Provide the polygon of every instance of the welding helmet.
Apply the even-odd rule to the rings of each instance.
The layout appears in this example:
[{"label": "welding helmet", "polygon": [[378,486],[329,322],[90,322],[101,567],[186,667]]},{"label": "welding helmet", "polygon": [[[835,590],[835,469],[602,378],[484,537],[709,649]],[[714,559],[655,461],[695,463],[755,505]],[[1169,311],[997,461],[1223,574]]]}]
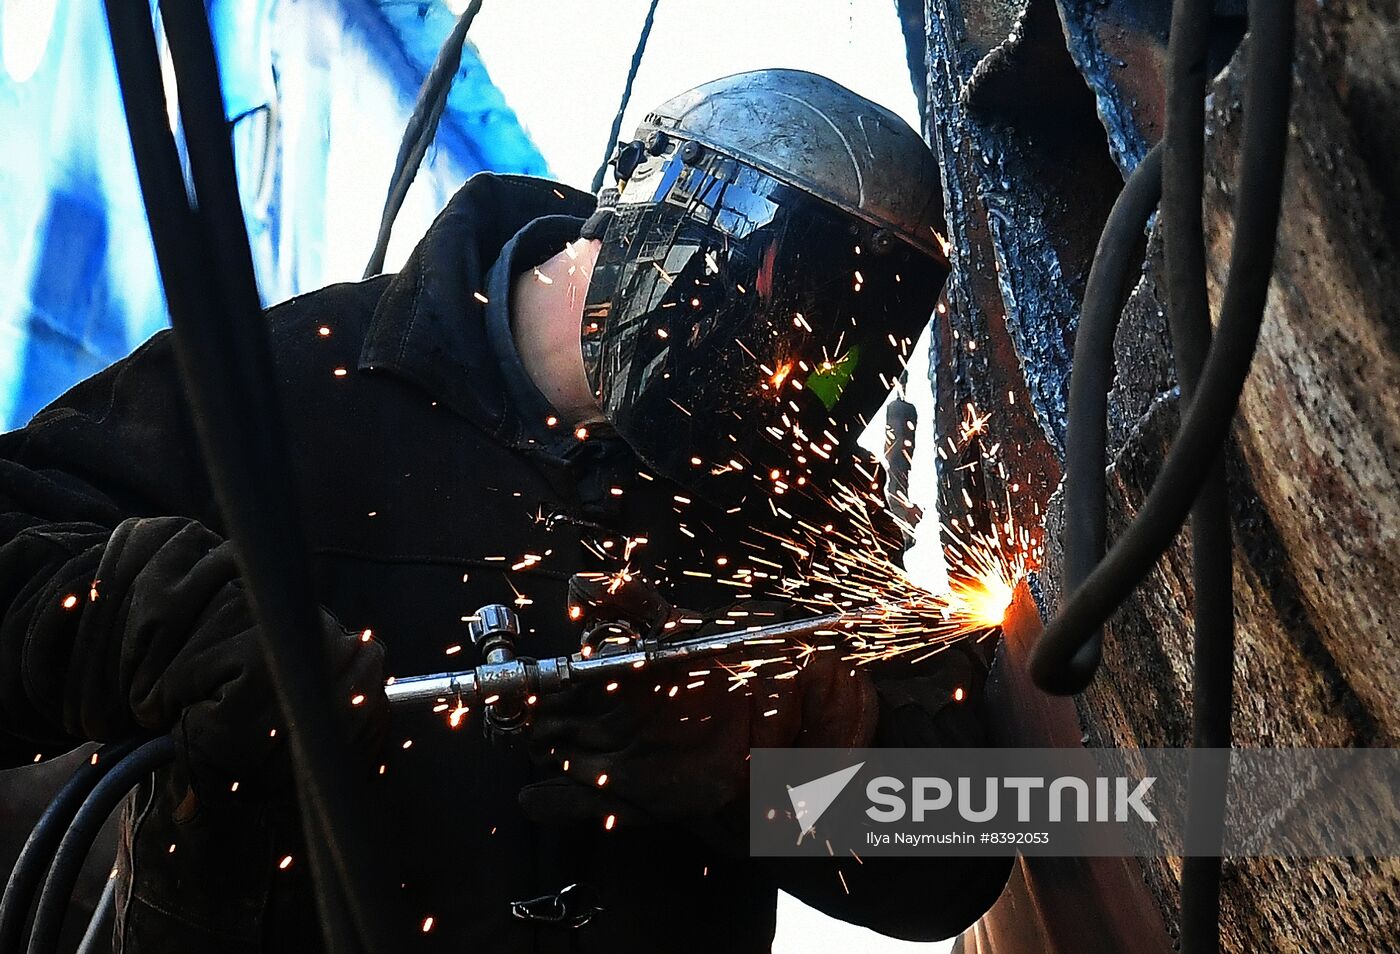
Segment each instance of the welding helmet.
[{"label": "welding helmet", "polygon": [[941,192],[935,159],[919,135],[893,113],[818,75],[792,70],[764,70],[722,78],[677,96],[647,115],[631,143],[621,145],[616,157],[617,203],[593,233],[603,241],[589,285],[581,330],[585,369],[603,414],[647,465],[716,503],[728,506],[761,485],[781,491],[812,483],[857,452],[856,439],[891,389],[932,310],[949,267],[941,244]]}]

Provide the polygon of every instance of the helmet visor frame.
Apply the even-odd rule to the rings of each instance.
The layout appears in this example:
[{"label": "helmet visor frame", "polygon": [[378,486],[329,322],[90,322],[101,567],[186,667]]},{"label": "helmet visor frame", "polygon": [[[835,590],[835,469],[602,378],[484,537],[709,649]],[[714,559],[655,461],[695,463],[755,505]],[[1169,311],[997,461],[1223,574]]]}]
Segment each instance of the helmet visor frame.
[{"label": "helmet visor frame", "polygon": [[935,304],[947,265],[902,238],[733,157],[690,141],[672,140],[660,155],[648,156],[632,171],[605,233],[589,286],[581,331],[586,372],[604,416],[650,467],[721,505],[736,503],[762,483],[768,490],[807,484],[836,467],[893,387]]}]

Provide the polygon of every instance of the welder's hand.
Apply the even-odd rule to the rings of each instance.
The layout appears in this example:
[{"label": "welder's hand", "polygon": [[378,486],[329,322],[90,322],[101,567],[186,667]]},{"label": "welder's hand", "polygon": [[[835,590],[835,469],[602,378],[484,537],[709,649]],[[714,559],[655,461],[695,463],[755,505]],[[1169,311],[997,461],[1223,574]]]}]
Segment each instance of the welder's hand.
[{"label": "welder's hand", "polygon": [[781,662],[751,670],[737,657],[645,669],[622,675],[615,683],[588,685],[539,701],[530,738],[532,752],[545,769],[563,770],[563,777],[526,786],[519,795],[525,814],[541,822],[598,819],[614,814],[618,823],[686,820],[711,816],[743,797],[748,785],[748,752],[755,747],[852,747],[866,744],[873,734],[878,706],[872,682],[832,650],[814,652],[798,667]]},{"label": "welder's hand", "polygon": [[[35,720],[61,727],[68,738],[111,741],[143,734],[176,734],[180,757],[200,797],[229,794],[235,780],[244,796],[276,770],[287,739],[282,723],[234,545],[194,519],[167,516],[127,518],[88,551],[98,563],[80,562],[49,581],[43,610],[29,620],[19,642],[25,656],[22,675]],[[355,720],[357,736],[368,737],[388,713],[382,686],[383,647],[346,633],[329,614],[319,613],[309,632],[288,633],[286,637],[320,641],[326,658],[327,705],[335,705]],[[74,533],[57,524],[50,539],[35,535],[36,546],[68,553]],[[19,635],[2,626],[6,646]],[[350,699],[360,692],[365,698],[354,707]],[[5,672],[7,686],[20,681]]]},{"label": "welder's hand", "polygon": [[601,624],[625,623],[643,637],[671,639],[691,628],[682,624],[681,620],[690,617],[670,604],[654,585],[639,575],[613,575],[596,573],[574,574],[569,581],[568,596],[571,618],[580,624],[584,633],[606,631],[597,629]]},{"label": "welder's hand", "polygon": [[[251,610],[241,585],[234,581],[225,590],[136,709],[143,721],[172,723],[182,762],[200,800],[221,799],[236,781],[244,793],[281,787],[289,781],[289,755],[286,734]],[[320,612],[320,632],[296,635],[320,640],[328,669],[329,703],[344,714],[353,750],[368,764],[386,726],[388,709],[383,689],[383,645],[346,631],[331,614]]]}]

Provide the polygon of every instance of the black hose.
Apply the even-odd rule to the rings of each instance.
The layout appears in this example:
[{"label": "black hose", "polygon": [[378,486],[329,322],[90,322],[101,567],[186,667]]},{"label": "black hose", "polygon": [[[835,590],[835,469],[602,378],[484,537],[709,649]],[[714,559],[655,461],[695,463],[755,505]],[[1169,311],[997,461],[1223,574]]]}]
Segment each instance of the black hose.
[{"label": "black hose", "polygon": [[1207,295],[1203,221],[1204,161],[1204,106],[1207,81],[1207,64],[1214,0],[1174,0],[1168,48],[1166,121],[1164,134],[1165,150],[1162,179],[1162,225],[1166,264],[1165,279],[1173,353],[1184,406],[1191,402],[1210,344],[1210,321]]},{"label": "black hose", "polygon": [[[1212,0],[1179,0],[1174,4],[1168,55],[1163,221],[1169,325],[1183,417],[1194,398],[1211,341],[1202,204],[1204,185],[1204,109],[1212,11]],[[1221,451],[1217,450],[1191,512],[1193,602],[1192,749],[1211,747],[1228,747],[1234,643],[1233,561],[1228,488]],[[1218,949],[1218,903],[1222,860],[1218,857],[1186,856],[1181,877],[1181,936],[1185,952]],[[1207,778],[1203,755],[1193,750],[1188,775],[1187,842],[1220,845],[1223,829],[1225,792],[1222,779]],[[1222,687],[1215,677],[1223,652],[1226,678]],[[1223,702],[1224,739],[1216,732]]]},{"label": "black hose", "polygon": [[598,168],[593,179],[591,189],[595,195],[601,190],[606,174],[607,167],[612,157],[617,144],[625,111],[630,101],[634,82],[649,38],[659,0],[651,0],[649,8],[630,63],[622,96],[611,126],[602,163]]},{"label": "black hose", "polygon": [[115,920],[115,897],[116,879],[110,876],[105,884],[97,905],[91,917],[87,928],[75,954],[98,954],[104,950],[111,952]]},{"label": "black hose", "polygon": [[174,759],[177,747],[173,737],[165,736],[145,743],[115,763],[93,788],[81,805],[59,844],[37,905],[28,950],[29,954],[54,954],[58,948],[65,914],[74,888],[92,843],[105,822],[119,803],[143,777]]},{"label": "black hose", "polygon": [[293,491],[296,485],[283,429],[276,373],[261,311],[239,198],[212,42],[202,0],[162,0],[161,6],[179,88],[182,119],[196,198],[192,208],[168,121],[150,11],[145,4],[105,0],[126,116],[172,324],[177,358],[228,537],[235,541],[277,700],[287,727],[323,930],[330,951],[383,951],[383,893],[370,891],[376,875],[375,827],[358,798],[363,787],[351,776],[344,732],[330,706],[318,611],[307,595],[312,592]]},{"label": "black hose", "polygon": [[[1102,626],[1170,544],[1188,511],[1193,510],[1194,614],[1192,767],[1188,795],[1187,839],[1196,845],[1206,836],[1217,846],[1222,828],[1231,728],[1234,636],[1230,523],[1222,451],[1255,350],[1272,271],[1286,151],[1294,24],[1293,0],[1251,0],[1241,168],[1231,257],[1218,334],[1211,343],[1205,279],[1202,215],[1205,60],[1211,5],[1197,0],[1178,0],[1173,17],[1163,206],[1173,349],[1182,391],[1183,418],[1179,434],[1135,520],[1112,549],[1070,593],[1031,657],[1032,676],[1043,689],[1067,694],[1083,688],[1096,665]],[[1183,865],[1181,933],[1183,952],[1198,954],[1219,950],[1220,858],[1188,857]],[[1226,750],[1224,763],[1209,750]]]},{"label": "black hose", "polygon": [[382,272],[394,223],[430,144],[434,137],[460,64],[467,34],[482,4],[482,0],[473,0],[460,15],[438,53],[436,59],[422,85],[400,145],[381,217],[375,244],[363,276],[369,278]]},{"label": "black hose", "polygon": [[24,945],[23,932],[39,885],[70,822],[91,790],[116,763],[135,749],[140,740],[132,739],[102,746],[94,755],[74,772],[51,800],[32,830],[11,871],[0,904],[0,954],[19,954]]},{"label": "black hose", "polygon": [[[1074,591],[1103,556],[1107,531],[1106,478],[1108,394],[1114,378],[1114,339],[1123,308],[1141,270],[1137,250],[1142,243],[1145,227],[1161,196],[1163,146],[1159,143],[1138,163],[1115,202],[1100,237],[1087,282],[1075,340],[1069,398],[1065,485],[1064,591]],[[1100,662],[1102,630],[1098,629],[1068,648],[1053,647],[1042,640],[1033,650],[1037,657],[1058,653],[1054,661],[1056,679],[1047,691],[1078,692],[1088,685]]]},{"label": "black hose", "polygon": [[[1286,37],[1278,38],[1283,28],[1274,26],[1261,34],[1284,47],[1265,51],[1251,39],[1251,64],[1262,59],[1259,70],[1273,80],[1282,64],[1283,88],[1263,88],[1251,65],[1245,100],[1257,103],[1252,114],[1247,106],[1230,275],[1216,339],[1210,349],[1195,397],[1185,414],[1181,430],[1136,518],[1080,586],[1068,595],[1042,637],[1048,651],[1032,655],[1031,670],[1037,684],[1053,692],[1059,682],[1058,661],[1074,654],[1063,649],[1076,646],[1103,625],[1170,544],[1192,506],[1229,431],[1257,341],[1271,270],[1287,129],[1292,20],[1289,15]],[[1269,0],[1271,4],[1291,5],[1291,0]]]},{"label": "black hose", "polygon": [[[1204,110],[1212,5],[1211,0],[1180,0],[1174,5],[1169,49],[1163,218],[1169,323],[1183,417],[1194,397],[1211,340],[1206,274],[1202,197],[1204,189]],[[1228,488],[1221,451],[1217,450],[1191,512],[1193,597],[1192,748],[1188,782],[1187,839],[1192,844],[1220,844],[1224,820],[1225,778],[1207,774],[1204,749],[1229,747],[1234,643],[1233,560]],[[1181,919],[1183,948],[1188,952],[1218,949],[1218,903],[1222,860],[1218,857],[1192,856],[1183,859]]]},{"label": "black hose", "polygon": [[[1218,450],[1192,516],[1196,630],[1193,647],[1192,745],[1200,754],[1193,753],[1188,784],[1187,843],[1221,844],[1228,776],[1208,750],[1228,749],[1232,743],[1233,674],[1235,646],[1232,547],[1229,504],[1223,453]],[[1286,147],[1294,22],[1293,0],[1251,0],[1241,185],[1232,258],[1223,311],[1228,314],[1233,306],[1262,315],[1273,262]],[[1205,954],[1219,950],[1221,859],[1215,856],[1185,857],[1182,871],[1181,932],[1183,954]],[[1190,380],[1178,357],[1177,367],[1185,401],[1190,399]],[[1257,291],[1235,281],[1237,274],[1254,277]]]}]

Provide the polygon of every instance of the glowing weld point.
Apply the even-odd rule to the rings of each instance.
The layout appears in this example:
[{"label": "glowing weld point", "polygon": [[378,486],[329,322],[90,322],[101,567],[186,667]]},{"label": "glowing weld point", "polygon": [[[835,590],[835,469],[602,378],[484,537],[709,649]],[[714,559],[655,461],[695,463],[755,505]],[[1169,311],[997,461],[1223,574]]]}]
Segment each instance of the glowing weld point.
[{"label": "glowing weld point", "polygon": [[61,605],[65,609],[72,609],[78,604],[78,597],[73,594],[68,594],[63,600]]},{"label": "glowing weld point", "polygon": [[290,854],[281,859],[278,865],[279,870],[286,870],[290,868],[293,862],[293,858]]},{"label": "glowing weld point", "polygon": [[426,916],[422,922],[421,927],[421,931],[425,934],[430,932],[433,928],[435,921],[434,916]]},{"label": "glowing weld point", "polygon": [[615,827],[616,821],[616,816],[612,814],[609,814],[604,821],[604,826],[605,830],[610,831]]}]

